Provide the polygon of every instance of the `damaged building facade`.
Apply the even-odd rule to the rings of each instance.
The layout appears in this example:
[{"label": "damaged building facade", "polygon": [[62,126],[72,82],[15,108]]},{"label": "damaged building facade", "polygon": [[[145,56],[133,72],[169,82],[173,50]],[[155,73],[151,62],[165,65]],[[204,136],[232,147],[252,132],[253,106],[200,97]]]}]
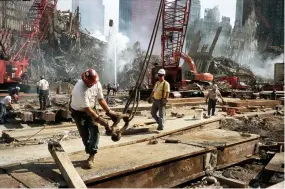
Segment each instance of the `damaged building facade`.
[{"label": "damaged building facade", "polygon": [[27,16],[30,8],[32,4],[32,1],[20,1],[15,2],[11,1],[0,1],[0,20],[1,28],[3,29],[5,28],[14,30],[19,31],[21,30],[23,23],[26,19],[25,19]]}]

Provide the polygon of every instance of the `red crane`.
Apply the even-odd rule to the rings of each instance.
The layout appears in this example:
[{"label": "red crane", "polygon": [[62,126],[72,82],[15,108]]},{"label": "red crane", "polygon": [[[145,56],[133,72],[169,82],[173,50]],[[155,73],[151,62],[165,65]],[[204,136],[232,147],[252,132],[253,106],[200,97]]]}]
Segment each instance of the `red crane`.
[{"label": "red crane", "polygon": [[[190,12],[190,8],[191,0],[163,0],[162,9],[162,20],[163,20],[161,41],[162,47],[162,54],[161,52],[162,60],[162,66],[166,71],[166,80],[169,82],[172,89],[178,90],[182,88],[188,88],[187,82],[190,80],[183,80],[182,69],[179,65],[180,59],[181,57],[189,66],[190,70],[185,72],[184,76],[194,82],[205,83],[213,81],[213,75],[206,73],[198,73],[196,69],[195,65],[191,58],[183,52],[183,47],[185,39],[189,18]],[[155,75],[157,70],[162,67],[157,67],[152,70],[152,84],[156,83],[155,82]]]},{"label": "red crane", "polygon": [[46,34],[48,30],[49,19],[57,3],[57,0],[34,0],[28,13],[27,18],[23,23],[21,32],[20,33],[20,42],[15,45],[15,52],[14,54],[10,48],[9,51],[4,51],[6,54],[3,55],[10,55],[11,58],[8,60],[0,60],[0,68],[3,69],[0,75],[0,83],[10,83],[17,82],[28,79],[27,70],[29,64],[28,61],[35,55],[34,51],[37,46],[38,48],[40,42],[45,39]]}]

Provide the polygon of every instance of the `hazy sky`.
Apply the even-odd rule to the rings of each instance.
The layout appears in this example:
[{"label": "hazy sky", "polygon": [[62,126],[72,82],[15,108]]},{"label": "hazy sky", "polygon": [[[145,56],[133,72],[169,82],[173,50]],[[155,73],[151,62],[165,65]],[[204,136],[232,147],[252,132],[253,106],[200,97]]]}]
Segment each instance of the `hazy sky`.
[{"label": "hazy sky", "polygon": [[[233,27],[234,23],[236,6],[236,0],[200,0],[201,2],[201,17],[205,16],[204,15],[204,9],[207,8],[212,8],[217,5],[218,6],[220,10],[221,16],[226,16],[231,18],[231,23]],[[117,32],[118,28],[118,18],[119,4],[119,0],[103,0],[103,2],[105,6],[105,35],[109,33],[108,26],[108,21],[109,19],[113,19],[115,24],[114,27]],[[72,0],[58,0],[58,4],[57,5],[58,9],[65,10],[71,9],[72,4]],[[83,0],[77,0],[80,1],[85,1]]]}]

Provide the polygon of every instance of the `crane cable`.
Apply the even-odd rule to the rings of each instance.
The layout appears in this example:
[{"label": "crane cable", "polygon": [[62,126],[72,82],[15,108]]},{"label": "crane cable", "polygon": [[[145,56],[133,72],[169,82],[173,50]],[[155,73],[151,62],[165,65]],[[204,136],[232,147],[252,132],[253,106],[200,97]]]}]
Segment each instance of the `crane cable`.
[{"label": "crane cable", "polygon": [[130,105],[132,104],[132,106],[131,110],[129,114],[128,122],[129,122],[133,119],[138,107],[139,102],[140,98],[139,91],[141,85],[143,81],[148,68],[153,50],[156,39],[157,34],[161,17],[162,11],[163,0],[161,0],[160,3],[156,18],[150,41],[148,47],[144,60],[142,67],[142,71],[140,73],[135,86],[132,92],[131,93],[130,97],[127,102],[123,111],[124,115],[128,110]]}]

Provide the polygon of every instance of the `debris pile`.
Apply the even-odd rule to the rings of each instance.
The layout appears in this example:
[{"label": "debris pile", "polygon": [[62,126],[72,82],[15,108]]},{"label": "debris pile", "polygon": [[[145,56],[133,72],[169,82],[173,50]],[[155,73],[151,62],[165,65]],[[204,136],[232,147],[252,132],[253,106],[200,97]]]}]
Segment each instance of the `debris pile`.
[{"label": "debris pile", "polygon": [[78,28],[76,20],[71,13],[65,14],[65,12],[57,11],[54,14],[54,23],[49,25],[51,31],[47,38],[42,44],[41,42],[39,53],[38,51],[39,56],[32,57],[31,64],[32,79],[37,79],[41,75],[46,75],[47,80],[58,81],[68,79],[74,80],[80,78],[80,72],[77,70],[84,70],[91,67],[95,68],[98,73],[102,75],[104,68],[108,68],[108,61],[106,61],[105,54],[106,43],[89,35],[88,31],[83,31]]},{"label": "debris pile", "polygon": [[[123,67],[122,72],[118,74],[118,80],[122,87],[129,87],[134,86],[138,77],[141,72],[145,57],[145,52],[141,50],[140,43],[136,42],[133,46],[126,49],[120,54],[120,60],[118,60],[126,63]],[[151,56],[147,72],[145,76],[144,82],[142,83],[142,87],[146,88],[146,86],[150,85],[151,81],[151,66],[152,68],[154,64],[158,64],[162,61],[161,60],[160,56],[156,55]]]},{"label": "debris pile", "polygon": [[254,74],[249,67],[240,64],[234,61],[229,58],[223,57],[217,57],[212,60],[209,68],[209,72],[214,75],[228,75],[228,76],[232,75],[243,76],[254,80],[255,79],[255,75]]},{"label": "debris pile", "polygon": [[217,85],[220,90],[224,92],[230,92],[232,90],[232,86],[226,81],[219,81],[215,83],[217,84]]},{"label": "debris pile", "polygon": [[234,131],[242,132],[246,133],[257,134],[261,136],[261,142],[272,141],[279,142],[283,142],[284,140],[284,118],[281,116],[268,117],[264,118],[256,117],[249,117],[243,116],[245,117],[237,118],[227,118],[222,121],[221,129],[226,129]]}]

